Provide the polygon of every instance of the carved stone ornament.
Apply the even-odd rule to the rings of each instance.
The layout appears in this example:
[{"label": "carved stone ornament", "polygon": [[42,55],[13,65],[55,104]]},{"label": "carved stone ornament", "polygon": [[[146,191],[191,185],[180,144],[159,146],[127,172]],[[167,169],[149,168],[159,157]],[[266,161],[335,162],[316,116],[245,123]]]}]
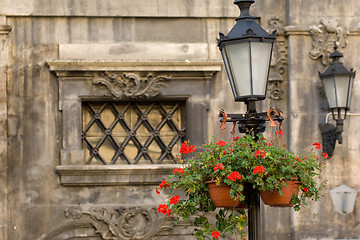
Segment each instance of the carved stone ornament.
[{"label": "carved stone ornament", "polygon": [[41,238],[41,240],[54,239],[66,239],[66,232],[81,232],[81,229],[86,227],[93,228],[92,234],[88,234],[87,237],[98,238],[104,240],[135,240],[156,239],[156,235],[170,235],[173,231],[173,220],[162,214],[160,215],[155,208],[148,208],[148,209],[136,207],[128,208],[92,208],[88,210],[84,210],[80,207],[72,207],[65,210],[65,217],[72,220],[62,226],[50,232]]},{"label": "carved stone ornament", "polygon": [[274,100],[278,100],[282,99],[282,96],[284,91],[281,87],[281,83],[287,78],[286,73],[287,75],[287,41],[285,37],[285,32],[284,25],[282,21],[275,17],[268,21],[270,31],[277,30],[277,37],[275,42],[273,46],[272,57],[270,67],[268,83],[268,87],[267,87],[270,98]]},{"label": "carved stone ornament", "polygon": [[141,77],[140,74],[130,73],[116,73],[105,72],[99,73],[93,78],[92,84],[101,84],[106,86],[114,97],[126,97],[134,99],[135,98],[149,98],[157,96],[160,92],[160,88],[165,87],[164,81],[169,80],[169,76],[155,76],[151,73],[147,74],[146,77]]},{"label": "carved stone ornament", "polygon": [[329,54],[333,51],[335,42],[338,47],[338,51],[341,52],[342,48],[346,47],[348,42],[347,39],[348,32],[345,27],[340,24],[338,20],[332,19],[330,20],[321,20],[319,25],[310,27],[310,32],[312,36],[313,40],[313,48],[309,53],[311,58],[315,60],[321,57],[321,61],[323,65],[328,66],[330,63]]}]

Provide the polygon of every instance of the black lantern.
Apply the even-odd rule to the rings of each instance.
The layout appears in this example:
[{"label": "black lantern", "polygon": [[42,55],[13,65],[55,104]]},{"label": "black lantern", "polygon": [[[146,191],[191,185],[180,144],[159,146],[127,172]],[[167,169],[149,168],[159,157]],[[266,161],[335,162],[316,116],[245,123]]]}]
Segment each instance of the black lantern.
[{"label": "black lantern", "polygon": [[244,102],[262,100],[266,99],[266,89],[271,58],[272,47],[276,38],[275,31],[271,34],[269,34],[255,22],[253,17],[249,14],[249,9],[254,0],[235,0],[234,3],[240,8],[241,14],[236,20],[237,22],[226,37],[223,33],[220,33],[220,39],[218,39],[218,45],[220,49],[233,92],[235,100]]},{"label": "black lantern", "polygon": [[347,70],[339,60],[344,55],[337,51],[337,47],[335,43],[334,52],[330,56],[331,59],[333,59],[329,67],[322,73],[319,72],[319,77],[321,78],[327,99],[329,109],[332,111],[333,118],[336,122],[336,128],[334,125],[326,123],[327,124],[320,124],[320,128],[323,136],[324,153],[325,152],[330,156],[332,156],[335,145],[337,139],[340,145],[342,143],[343,121],[346,117],[347,112],[350,108],[351,90],[352,92],[353,81],[355,77],[355,73],[353,69]]}]

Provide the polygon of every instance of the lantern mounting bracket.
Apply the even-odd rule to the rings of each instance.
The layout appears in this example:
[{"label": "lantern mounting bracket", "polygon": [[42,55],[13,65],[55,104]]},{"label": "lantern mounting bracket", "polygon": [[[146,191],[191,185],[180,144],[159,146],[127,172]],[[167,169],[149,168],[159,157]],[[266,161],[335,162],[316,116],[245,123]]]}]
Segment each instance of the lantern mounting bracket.
[{"label": "lantern mounting bracket", "polygon": [[[256,134],[260,133],[265,132],[266,126],[266,121],[270,121],[269,116],[268,118],[267,112],[250,112],[248,108],[248,111],[244,114],[227,114],[226,122],[237,122],[239,125],[239,132],[242,133],[246,133],[253,132]],[[279,114],[274,114],[276,113],[272,112],[271,117],[274,121],[281,122],[284,120],[284,117]],[[220,110],[220,119],[221,123],[224,120],[223,115]]]},{"label": "lantern mounting bracket", "polygon": [[342,119],[337,119],[336,122],[336,126],[333,124],[327,123],[323,123],[319,124],[319,127],[322,135],[323,145],[323,152],[327,153],[330,158],[333,154],[337,140],[339,144],[342,144],[342,140],[343,124],[344,120]]}]

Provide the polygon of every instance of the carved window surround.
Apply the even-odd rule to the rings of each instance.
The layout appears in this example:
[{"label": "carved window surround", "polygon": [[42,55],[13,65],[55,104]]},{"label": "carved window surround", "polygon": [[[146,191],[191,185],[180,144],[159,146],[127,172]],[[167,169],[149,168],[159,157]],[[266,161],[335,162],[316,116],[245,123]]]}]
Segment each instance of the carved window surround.
[{"label": "carved window surround", "polygon": [[[51,70],[55,73],[59,84],[59,106],[61,126],[61,145],[60,164],[56,169],[60,176],[61,183],[66,186],[115,185],[154,184],[161,182],[166,175],[177,165],[171,164],[127,165],[85,165],[81,134],[82,130],[81,107],[82,100],[91,99],[101,99],[113,100],[139,98],[168,99],[187,98],[187,105],[191,111],[195,111],[200,122],[206,123],[206,106],[209,100],[210,81],[215,73],[221,70],[222,62],[168,62],[162,61],[152,62],[90,61],[55,60],[46,62]],[[119,86],[115,90],[108,86],[109,82],[114,85],[109,78],[106,82],[99,82],[99,77],[104,79],[103,75],[114,76],[120,76],[124,74],[132,74],[140,79],[150,75],[152,78],[161,77],[167,78],[160,86],[152,88],[147,93],[129,94],[124,94],[123,87]],[[193,122],[187,132],[201,131],[201,134],[193,134],[193,138],[199,138],[199,142],[206,138],[206,134],[199,125]],[[191,139],[194,144],[198,141]]]}]

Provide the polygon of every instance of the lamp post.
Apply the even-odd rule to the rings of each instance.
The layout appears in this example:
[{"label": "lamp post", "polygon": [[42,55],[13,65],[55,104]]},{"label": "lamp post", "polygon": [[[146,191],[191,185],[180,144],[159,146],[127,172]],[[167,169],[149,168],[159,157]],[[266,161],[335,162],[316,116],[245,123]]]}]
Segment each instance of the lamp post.
[{"label": "lamp post", "polygon": [[329,109],[331,110],[334,121],[336,121],[336,126],[328,123],[320,124],[320,128],[323,138],[324,151],[331,157],[333,153],[335,146],[336,140],[338,140],[339,144],[342,144],[343,123],[346,118],[347,112],[350,108],[351,90],[352,92],[353,81],[355,77],[355,71],[351,70],[347,70],[339,60],[343,55],[337,51],[336,43],[334,47],[334,52],[329,55],[332,61],[329,67],[322,73],[319,72],[319,76],[322,81],[325,92],[327,99]]},{"label": "lamp post", "polygon": [[[249,13],[250,6],[256,1],[252,0],[235,0],[234,3],[240,8],[241,14],[236,20],[237,21],[235,25],[226,36],[221,33],[218,41],[218,45],[221,52],[235,101],[245,102],[248,111],[244,114],[228,114],[228,121],[238,122],[240,132],[250,134],[254,136],[265,131],[265,123],[268,119],[266,113],[258,113],[256,110],[256,101],[263,100],[266,98],[266,90],[271,59],[271,55],[273,44],[276,39],[275,32],[269,34],[255,22],[254,18]],[[249,192],[248,232],[250,240],[259,240],[261,236],[260,231],[260,199],[259,192],[251,188]],[[280,116],[275,116],[274,119],[280,121],[284,119]]]}]

